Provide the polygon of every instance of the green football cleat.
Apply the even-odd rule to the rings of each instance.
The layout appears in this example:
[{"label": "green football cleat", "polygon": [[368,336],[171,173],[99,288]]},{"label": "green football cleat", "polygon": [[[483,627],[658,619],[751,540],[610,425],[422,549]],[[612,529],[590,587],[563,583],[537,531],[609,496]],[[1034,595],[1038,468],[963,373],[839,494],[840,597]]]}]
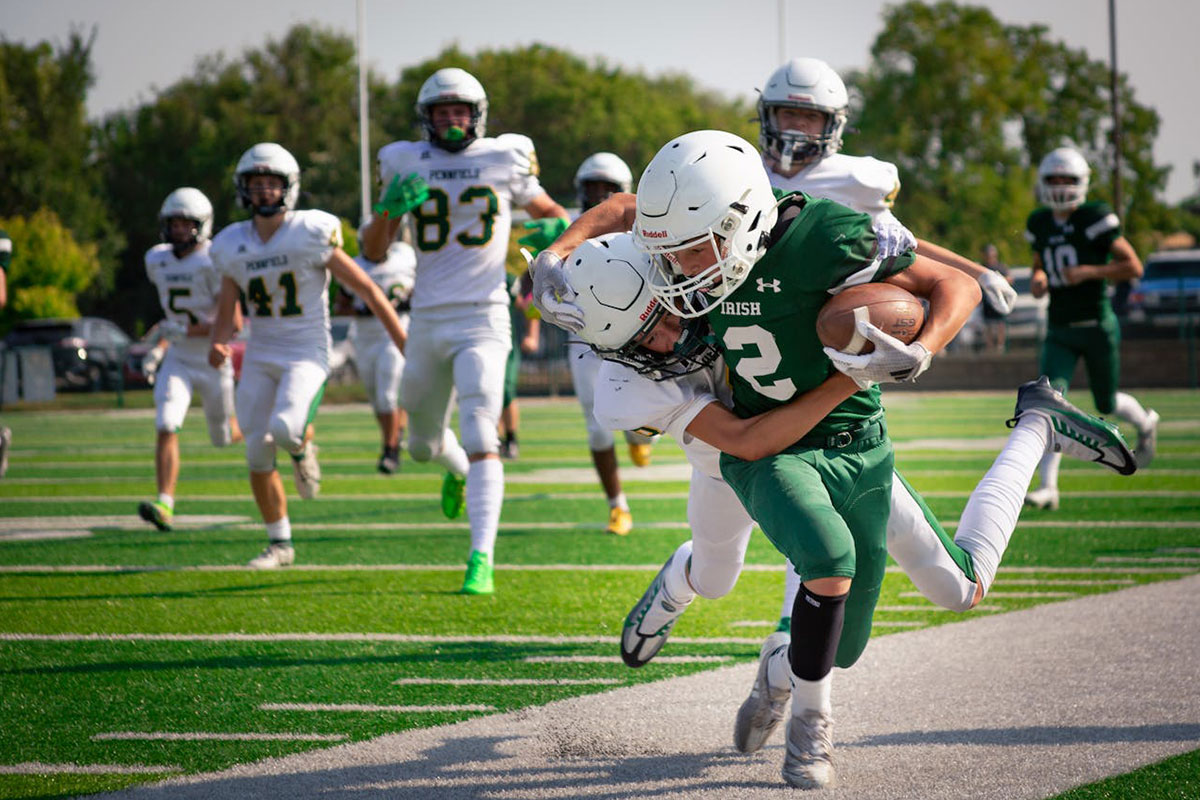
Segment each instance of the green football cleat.
[{"label": "green football cleat", "polygon": [[160,531],[172,531],[173,510],[156,500],[154,501],[145,501],[139,504],[138,509],[139,516],[144,520],[151,523]]},{"label": "green football cleat", "polygon": [[444,515],[449,519],[456,519],[461,516],[465,505],[465,492],[466,480],[465,476],[459,476],[449,471],[442,482],[441,503]]},{"label": "green football cleat", "polygon": [[1043,375],[1037,380],[1026,383],[1019,388],[1014,417],[1007,422],[1011,429],[1024,414],[1034,413],[1045,417],[1050,423],[1053,435],[1052,451],[1101,464],[1123,475],[1131,475],[1137,470],[1137,464],[1134,455],[1125,442],[1116,426],[1078,409],[1050,384],[1049,379]]},{"label": "green football cleat", "polygon": [[472,595],[492,594],[494,589],[493,582],[493,564],[490,556],[480,551],[472,551],[467,563],[467,568],[462,588],[460,593]]}]

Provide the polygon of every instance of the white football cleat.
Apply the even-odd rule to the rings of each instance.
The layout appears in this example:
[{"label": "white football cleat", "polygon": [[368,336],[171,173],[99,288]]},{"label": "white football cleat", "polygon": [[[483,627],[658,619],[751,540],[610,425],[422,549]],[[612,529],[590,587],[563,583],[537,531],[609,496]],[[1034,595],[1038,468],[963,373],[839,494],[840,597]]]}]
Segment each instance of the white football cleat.
[{"label": "white football cleat", "polygon": [[294,481],[299,496],[303,499],[313,499],[320,493],[321,471],[317,458],[319,449],[315,442],[309,441],[300,456],[292,455]]},{"label": "white football cleat", "polygon": [[272,569],[290,565],[294,563],[294,549],[290,543],[284,542],[271,542],[260,554],[248,562],[248,566],[255,569]]},{"label": "white football cleat", "polygon": [[628,667],[636,668],[648,663],[664,645],[672,628],[691,602],[681,603],[669,597],[665,590],[665,575],[675,557],[673,553],[643,595],[628,614],[624,622],[621,640],[621,654],[624,662]]},{"label": "white football cleat", "polygon": [[1027,493],[1024,503],[1029,507],[1046,510],[1058,510],[1059,506],[1059,493],[1056,488],[1048,487],[1043,487]]},{"label": "white football cleat", "polygon": [[1147,425],[1139,431],[1135,451],[1135,456],[1138,467],[1143,468],[1149,465],[1153,459],[1156,452],[1157,438],[1157,430],[1160,419],[1159,413],[1152,409],[1147,412]]},{"label": "white football cleat", "polygon": [[787,726],[786,754],[782,769],[782,776],[789,785],[797,788],[814,789],[832,787],[835,782],[832,752],[832,717],[819,710],[807,709],[800,716],[792,715]]},{"label": "white football cleat", "polygon": [[770,663],[773,659],[781,657],[787,660],[790,641],[790,633],[777,631],[768,636],[761,648],[759,665],[754,685],[749,696],[739,708],[735,722],[734,745],[739,752],[752,753],[762,748],[784,716],[791,693],[789,684],[781,687],[772,686],[769,681]]}]

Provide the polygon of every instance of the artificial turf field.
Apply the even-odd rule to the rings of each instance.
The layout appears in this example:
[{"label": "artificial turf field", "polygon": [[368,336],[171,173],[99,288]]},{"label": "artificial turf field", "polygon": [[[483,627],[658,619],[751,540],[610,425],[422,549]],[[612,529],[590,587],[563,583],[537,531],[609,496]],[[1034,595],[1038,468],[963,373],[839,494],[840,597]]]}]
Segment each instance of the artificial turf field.
[{"label": "artificial turf field", "polygon": [[[591,470],[579,407],[570,400],[524,402],[520,460],[505,465],[508,483],[497,551],[496,594],[487,598],[457,595],[468,543],[466,521],[445,521],[438,500],[441,472],[406,461],[401,475],[376,474],[378,433],[366,406],[326,406],[316,420],[324,475],[320,499],[300,502],[285,472],[298,564],[278,572],[251,572],[243,566],[265,543],[239,448],[213,450],[197,409],[181,434],[182,463],[174,532],[159,533],[136,517],[136,504],[153,496],[153,415],[147,411],[5,412],[15,436],[9,471],[0,492],[0,797],[70,796],[486,714],[752,660],[780,613],[781,560],[763,536],[755,534],[738,587],[722,601],[696,600],[659,658],[636,672],[621,665],[616,643],[623,616],[686,532],[687,466],[669,439],[656,444],[652,466],[634,470],[622,453],[622,474],[635,518],[635,531],[624,539],[603,534],[606,506]],[[1154,466],[1126,479],[1092,465],[1064,459],[1059,512],[1025,511],[993,590],[975,614],[988,614],[1200,572],[1200,404],[1194,391],[1137,391],[1137,397],[1163,415]],[[892,394],[885,395],[898,465],[951,531],[968,494],[1003,441],[1013,394]],[[921,599],[904,576],[892,570],[885,581],[873,634],[884,635],[958,619]],[[1144,796],[1127,786],[1164,786],[1162,774],[1176,775],[1200,793],[1196,752],[1124,778],[1126,788],[1085,787],[1071,798]]]}]

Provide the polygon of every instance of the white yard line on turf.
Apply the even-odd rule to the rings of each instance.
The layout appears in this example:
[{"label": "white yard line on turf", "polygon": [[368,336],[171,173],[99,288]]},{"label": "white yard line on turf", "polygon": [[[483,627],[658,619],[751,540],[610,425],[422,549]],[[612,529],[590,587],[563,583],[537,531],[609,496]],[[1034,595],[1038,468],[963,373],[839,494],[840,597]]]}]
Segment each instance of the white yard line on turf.
[{"label": "white yard line on turf", "polygon": [[85,538],[94,536],[93,532],[87,529],[77,530],[19,530],[6,532],[0,527],[0,542],[34,541]]},{"label": "white yard line on turf", "polygon": [[[30,565],[0,565],[0,574],[55,573],[205,572],[262,572],[242,564],[220,565],[114,565],[88,564],[70,565],[34,564]],[[1167,563],[1160,567],[1127,566],[1042,566],[1000,567],[1000,574],[1184,574],[1198,571],[1200,564],[1184,566],[1193,563],[1188,556],[1164,559]],[[462,570],[461,564],[295,564],[286,568],[287,572],[404,572],[418,571],[443,572],[458,572]],[[658,572],[663,564],[510,564],[496,563],[496,571],[536,572],[545,571],[608,572]],[[743,565],[741,572],[782,572],[784,564],[752,564]],[[1136,565],[1150,558],[1101,557],[1097,560],[1131,561]],[[885,568],[890,573],[901,573],[901,569],[895,565]]]},{"label": "white yard line on turf", "polygon": [[[575,656],[529,656],[522,659],[525,663],[606,663],[622,664],[624,659],[620,656],[573,655]],[[734,660],[731,656],[664,656],[660,655],[655,657],[654,662],[661,664],[722,663]],[[746,644],[760,644],[760,639],[747,639]],[[707,642],[717,642],[717,639],[706,639]]]},{"label": "white yard line on turf", "polygon": [[[238,642],[384,642],[426,644],[461,644],[480,643],[503,644],[578,644],[611,645],[615,636],[479,635],[432,635],[359,632],[355,633],[319,633],[297,632],[249,634],[242,633],[201,634],[179,633],[118,633],[110,634],[88,633],[34,633],[0,632],[0,641],[81,642],[135,641],[142,642],[206,642],[215,643]],[[673,636],[670,641],[679,644],[761,644],[758,638],[730,637],[687,637]]]},{"label": "white yard line on turf", "polygon": [[0,774],[15,775],[85,774],[92,775],[119,774],[163,774],[183,771],[181,767],[173,765],[111,764],[91,764],[24,762],[18,764],[0,765]]},{"label": "white yard line on turf", "polygon": [[495,706],[479,704],[445,705],[385,705],[363,704],[324,704],[292,703],[265,703],[258,706],[259,710],[270,711],[342,712],[362,712],[427,713],[450,712],[487,712],[496,710]]},{"label": "white yard line on turf", "polygon": [[626,682],[622,680],[609,678],[567,679],[569,678],[529,679],[514,678],[506,679],[487,679],[477,678],[465,679],[443,678],[418,678],[400,678],[392,682],[393,685],[430,685],[481,686],[556,686],[579,685],[620,685]]},{"label": "white yard line on turf", "polygon": [[[1054,598],[1072,598],[1079,597],[1080,593],[1072,592],[1006,592],[993,590],[986,595],[992,600],[1015,599]],[[907,598],[921,598],[925,596],[918,592],[901,592],[898,597]]]},{"label": "white yard line on turf", "polygon": [[236,733],[218,732],[139,732],[128,731],[102,733],[91,736],[91,741],[294,741],[339,742],[349,738],[346,734],[267,733],[253,732]]}]

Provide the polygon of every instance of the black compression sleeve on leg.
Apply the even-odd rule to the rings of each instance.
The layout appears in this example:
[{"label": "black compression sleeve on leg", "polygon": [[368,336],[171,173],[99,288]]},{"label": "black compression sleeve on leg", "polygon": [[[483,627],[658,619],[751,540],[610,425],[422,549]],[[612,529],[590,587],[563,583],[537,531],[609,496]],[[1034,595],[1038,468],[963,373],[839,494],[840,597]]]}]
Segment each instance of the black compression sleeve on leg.
[{"label": "black compression sleeve on leg", "polygon": [[792,672],[803,680],[816,681],[825,677],[832,669],[844,622],[846,595],[830,597],[813,594],[802,584],[793,604],[791,623],[791,645],[789,654]]}]

